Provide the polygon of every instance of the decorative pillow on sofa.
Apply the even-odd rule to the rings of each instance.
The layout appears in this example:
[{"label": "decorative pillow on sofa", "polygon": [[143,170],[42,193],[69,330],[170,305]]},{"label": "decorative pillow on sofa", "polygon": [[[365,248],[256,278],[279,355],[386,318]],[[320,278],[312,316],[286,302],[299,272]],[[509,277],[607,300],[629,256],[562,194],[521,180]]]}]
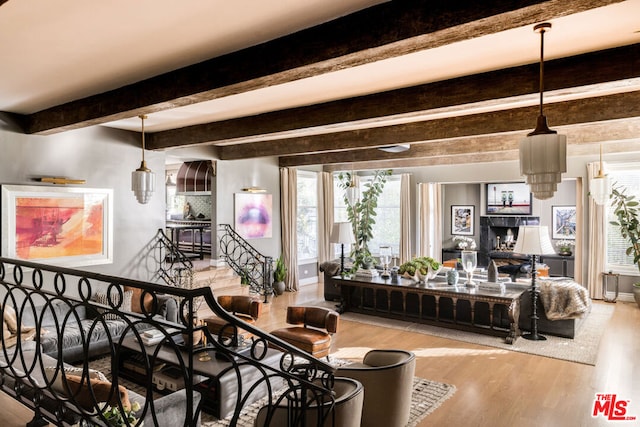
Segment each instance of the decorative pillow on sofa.
[{"label": "decorative pillow on sofa", "polygon": [[[81,377],[84,371],[83,368],[71,366],[64,366],[60,368],[56,366],[47,366],[44,367],[46,379],[49,381],[53,380],[51,386],[54,390],[63,393],[67,393],[64,386],[63,373],[66,376],[72,375]],[[107,377],[100,371],[93,369],[88,369],[87,373],[90,379],[102,381],[109,381]]]},{"label": "decorative pillow on sofa", "polygon": [[[141,302],[141,297],[143,293],[142,289],[134,287],[125,286],[124,289],[125,292],[132,291],[131,311],[137,313],[143,313]],[[143,305],[146,312],[148,313],[151,311],[153,303],[153,296],[148,292],[144,294],[144,298]]]},{"label": "decorative pillow on sofa", "polygon": [[131,410],[131,405],[127,389],[120,385],[117,390],[112,390],[113,386],[111,382],[97,379],[90,379],[87,383],[87,379],[77,375],[66,375],[67,384],[63,391],[67,396],[74,398],[76,403],[87,410],[91,410],[95,403],[106,402],[112,406],[117,407],[120,401],[125,410]]},{"label": "decorative pillow on sofa", "polygon": [[[120,312],[131,312],[133,291],[123,291],[122,296],[123,300],[119,308]],[[103,305],[110,306],[109,298],[107,294],[101,292],[97,292],[93,295],[92,299],[96,302]],[[105,320],[117,320],[121,317],[116,313],[110,313],[105,309],[97,309],[100,314],[107,313],[103,315]],[[112,302],[116,303],[118,298],[118,293],[116,292],[111,294],[111,298]]]},{"label": "decorative pillow on sofa", "polygon": [[20,337],[22,341],[27,341],[31,340],[35,337],[36,331],[34,327],[26,327],[22,325],[18,326],[16,313],[13,307],[5,305],[3,309],[1,305],[0,308],[3,312],[3,345],[7,348],[15,346],[18,338],[18,330],[20,330]]}]

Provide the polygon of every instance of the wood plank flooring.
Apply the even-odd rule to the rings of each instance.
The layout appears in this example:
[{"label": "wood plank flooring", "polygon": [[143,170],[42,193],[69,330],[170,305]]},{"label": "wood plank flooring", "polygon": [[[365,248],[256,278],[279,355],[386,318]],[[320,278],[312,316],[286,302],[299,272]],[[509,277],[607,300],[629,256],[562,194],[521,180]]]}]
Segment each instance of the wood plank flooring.
[{"label": "wood plank flooring", "polygon": [[[591,415],[595,393],[616,393],[619,399],[629,400],[628,415],[635,415],[640,421],[640,369],[637,360],[640,353],[640,309],[634,304],[618,302],[602,340],[596,367],[460,342],[431,336],[344,321],[340,325],[340,331],[335,335],[332,353],[344,358],[360,358],[369,348],[401,348],[413,351],[417,356],[416,376],[455,385],[457,392],[439,408],[422,421],[421,426],[546,426],[596,426],[613,425],[601,417],[593,419]],[[322,298],[322,286],[304,286],[299,292],[285,294],[272,300],[258,322],[259,326],[267,331],[284,325],[286,306],[310,304]],[[31,412],[0,392],[0,418],[4,427],[23,426],[31,417]],[[245,289],[234,289],[225,294],[244,293]],[[638,425],[633,422],[618,421],[616,425]]]}]

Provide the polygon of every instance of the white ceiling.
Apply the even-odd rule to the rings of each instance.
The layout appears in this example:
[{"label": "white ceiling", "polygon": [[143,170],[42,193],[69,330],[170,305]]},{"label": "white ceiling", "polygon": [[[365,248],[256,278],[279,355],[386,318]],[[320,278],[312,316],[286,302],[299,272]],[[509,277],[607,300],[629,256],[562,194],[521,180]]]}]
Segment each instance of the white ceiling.
[{"label": "white ceiling", "polygon": [[[113,0],[101,2],[74,0],[11,0],[0,7],[0,44],[3,57],[0,68],[0,110],[26,114],[119,87],[306,28],[381,2],[377,0],[193,0],[179,2],[168,0]],[[152,132],[305,105],[535,62],[539,59],[539,37],[528,26],[378,62],[152,114],[145,123],[146,130]],[[545,58],[549,59],[640,42],[640,0],[631,0],[554,20],[552,31],[545,37]],[[136,117],[106,124],[121,129],[139,130],[140,122]]]}]

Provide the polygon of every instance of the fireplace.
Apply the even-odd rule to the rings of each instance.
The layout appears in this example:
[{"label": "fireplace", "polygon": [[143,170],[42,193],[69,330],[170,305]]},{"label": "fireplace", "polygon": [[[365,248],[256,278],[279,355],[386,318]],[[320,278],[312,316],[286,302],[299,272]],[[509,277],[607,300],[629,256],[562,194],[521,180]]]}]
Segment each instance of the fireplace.
[{"label": "fireplace", "polygon": [[517,241],[518,227],[522,225],[539,225],[539,217],[527,216],[480,216],[480,243],[478,253],[478,265],[484,267],[488,266],[490,258],[490,253],[496,250],[496,244],[499,236],[501,242],[505,242],[509,229],[513,235],[513,239]]}]

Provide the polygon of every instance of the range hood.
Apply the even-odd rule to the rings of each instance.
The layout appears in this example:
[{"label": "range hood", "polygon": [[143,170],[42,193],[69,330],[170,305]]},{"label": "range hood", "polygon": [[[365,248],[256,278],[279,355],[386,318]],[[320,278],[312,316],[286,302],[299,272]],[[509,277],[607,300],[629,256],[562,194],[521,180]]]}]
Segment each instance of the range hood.
[{"label": "range hood", "polygon": [[211,181],[215,174],[215,170],[212,160],[198,161],[186,162],[181,165],[178,171],[176,183],[176,194],[203,195],[211,195],[212,185]]}]

